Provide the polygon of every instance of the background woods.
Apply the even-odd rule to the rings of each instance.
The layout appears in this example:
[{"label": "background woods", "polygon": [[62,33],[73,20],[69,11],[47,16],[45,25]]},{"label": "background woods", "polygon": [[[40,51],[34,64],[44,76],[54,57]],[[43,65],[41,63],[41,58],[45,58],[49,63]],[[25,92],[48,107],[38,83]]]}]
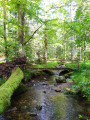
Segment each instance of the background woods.
[{"label": "background woods", "polygon": [[0,3],[0,37],[0,56],[4,55],[5,56],[7,60],[9,60],[20,55],[21,54],[27,55],[29,60],[40,60],[53,58],[57,58],[65,60],[72,60],[77,59],[82,60],[89,59],[90,57],[89,48],[90,44],[89,39],[89,3],[87,0],[81,1],[83,0],[75,0],[67,1],[69,0],[63,1],[57,1],[57,3],[48,1],[49,2],[45,2],[40,0],[36,1],[32,0],[33,1],[25,0],[17,0],[13,1],[9,0],[1,0]]}]

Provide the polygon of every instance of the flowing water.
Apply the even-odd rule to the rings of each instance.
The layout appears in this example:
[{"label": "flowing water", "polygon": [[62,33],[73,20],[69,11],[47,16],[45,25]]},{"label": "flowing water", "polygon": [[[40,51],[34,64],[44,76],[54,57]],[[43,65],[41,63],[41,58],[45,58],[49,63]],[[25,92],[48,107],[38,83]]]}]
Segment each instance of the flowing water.
[{"label": "flowing water", "polygon": [[[32,82],[28,83],[28,91],[25,93],[20,95],[12,100],[12,104],[8,111],[4,113],[4,114],[0,116],[0,120],[90,120],[89,117],[89,107],[82,101],[78,99],[75,98],[77,97],[70,95],[66,95],[62,92],[55,92],[55,88],[58,86],[55,86],[55,76],[50,76],[52,77],[39,77],[35,79],[32,80]],[[56,73],[55,71],[56,75],[58,75],[57,71]],[[79,118],[81,117],[82,119]]]}]

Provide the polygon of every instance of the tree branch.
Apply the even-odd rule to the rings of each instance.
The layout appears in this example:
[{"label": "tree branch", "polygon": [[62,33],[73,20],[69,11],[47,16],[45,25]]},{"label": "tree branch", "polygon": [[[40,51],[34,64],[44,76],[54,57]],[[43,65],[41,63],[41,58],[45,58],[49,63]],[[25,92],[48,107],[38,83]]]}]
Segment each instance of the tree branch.
[{"label": "tree branch", "polygon": [[41,28],[42,24],[40,27],[35,30],[28,40],[25,42],[24,43],[24,44],[28,43],[30,39],[32,39],[34,35],[39,29],[40,28]]},{"label": "tree branch", "polygon": [[66,5],[60,5],[62,6],[51,7],[49,10],[60,8],[64,7]]},{"label": "tree branch", "polygon": [[[65,3],[64,5],[52,7],[47,11],[49,11],[53,9],[56,9],[61,8],[66,6]],[[74,7],[78,5],[77,3],[77,5],[73,5]],[[70,6],[69,4],[68,6]]]}]

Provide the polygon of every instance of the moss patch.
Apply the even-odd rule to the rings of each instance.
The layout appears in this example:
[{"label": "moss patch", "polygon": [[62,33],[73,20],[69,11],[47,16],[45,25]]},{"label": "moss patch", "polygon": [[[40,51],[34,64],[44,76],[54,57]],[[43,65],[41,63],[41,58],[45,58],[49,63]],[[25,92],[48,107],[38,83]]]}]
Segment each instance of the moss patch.
[{"label": "moss patch", "polygon": [[13,94],[13,93],[18,87],[20,83],[24,76],[23,77],[23,72],[22,71],[19,67],[17,68],[15,69],[17,70],[14,70],[9,78],[0,88],[0,114],[4,112],[9,105],[10,107],[10,103],[11,97]]}]

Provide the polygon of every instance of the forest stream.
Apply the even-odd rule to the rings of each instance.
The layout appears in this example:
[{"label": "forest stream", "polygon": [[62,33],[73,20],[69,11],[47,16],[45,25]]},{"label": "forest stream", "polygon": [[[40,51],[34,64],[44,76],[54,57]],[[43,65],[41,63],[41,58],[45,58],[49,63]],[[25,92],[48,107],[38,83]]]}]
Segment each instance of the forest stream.
[{"label": "forest stream", "polygon": [[52,76],[38,77],[34,79],[26,85],[28,85],[28,91],[23,94],[20,95],[13,99],[12,100],[12,104],[10,108],[2,115],[0,115],[0,120],[89,120],[89,109],[87,104],[76,97],[77,96],[71,95],[65,95],[63,91],[60,91],[60,92],[56,90],[57,88],[57,86],[55,80],[55,76],[59,75],[58,74],[58,71],[54,71],[55,75]]}]

